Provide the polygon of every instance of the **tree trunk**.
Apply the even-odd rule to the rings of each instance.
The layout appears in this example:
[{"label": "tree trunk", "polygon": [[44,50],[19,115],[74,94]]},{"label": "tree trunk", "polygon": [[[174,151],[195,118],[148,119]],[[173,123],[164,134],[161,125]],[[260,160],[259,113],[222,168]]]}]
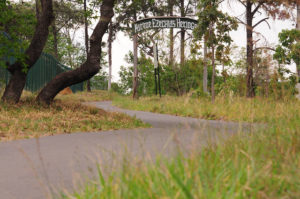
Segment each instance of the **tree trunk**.
[{"label": "tree trunk", "polygon": [[172,27],[170,30],[170,51],[169,64],[173,69],[174,67],[174,30]]},{"label": "tree trunk", "polygon": [[207,48],[206,39],[204,39],[204,59],[203,74],[203,92],[206,93],[208,92],[208,85],[207,87],[208,79],[207,64]]},{"label": "tree trunk", "polygon": [[137,45],[137,37],[136,33],[133,37],[133,41],[134,55],[134,66],[133,83],[133,99],[138,99],[138,65],[137,67],[138,63],[138,60],[137,55],[138,57],[137,47],[138,43]]},{"label": "tree trunk", "polygon": [[[85,40],[86,54],[87,57],[88,53],[89,47],[88,38],[89,38],[88,31],[88,27],[87,12],[87,0],[84,0],[84,16],[85,32]],[[90,92],[91,92],[90,80],[91,79],[87,80],[87,91]]]},{"label": "tree trunk", "polygon": [[184,66],[185,58],[185,31],[183,28],[181,31],[181,37],[180,48],[181,52],[180,50],[181,54],[180,59],[180,64],[182,68]]},{"label": "tree trunk", "polygon": [[38,95],[36,100],[41,103],[50,104],[58,93],[62,90],[67,87],[81,82],[89,79],[99,72],[101,68],[100,66],[101,48],[102,38],[108,28],[108,24],[109,24],[114,14],[113,10],[114,4],[114,0],[103,0],[101,7],[101,15],[100,19],[93,32],[90,38],[90,46],[86,62],[81,65],[80,67],[74,70],[65,72],[58,75],[45,86]]},{"label": "tree trunk", "polygon": [[[297,28],[296,26],[297,30],[299,30],[300,32],[300,1],[298,0],[297,3]],[[297,65],[297,69],[298,79],[299,84],[300,82],[300,65]]]},{"label": "tree trunk", "polygon": [[211,88],[212,101],[214,104],[215,98],[215,86],[214,88],[215,80],[215,50],[213,45],[212,48],[212,67],[213,71],[212,75]]},{"label": "tree trunk", "polygon": [[246,28],[247,36],[247,93],[247,97],[254,97],[255,95],[254,85],[253,76],[253,22],[252,5],[253,5],[250,0],[247,0],[246,5],[246,20],[247,24]]},{"label": "tree trunk", "polygon": [[21,69],[17,70],[14,70],[11,74],[11,78],[8,84],[5,89],[4,96],[3,94],[2,100],[11,103],[17,103],[19,100],[23,90],[26,83],[26,78],[27,74],[21,71],[23,70]]},{"label": "tree trunk", "polygon": [[[134,53],[133,51],[134,55],[134,63],[133,80],[133,99],[138,99],[138,46],[137,35],[136,33],[133,37],[133,47]],[[134,15],[134,20],[137,21],[137,14],[135,10]]]},{"label": "tree trunk", "polygon": [[[49,31],[49,27],[54,18],[53,11],[52,0],[41,0],[41,6],[42,12],[41,14],[37,5],[37,23],[33,37],[29,46],[25,52],[26,59],[25,64],[28,70],[33,66],[40,56],[45,45],[48,37]],[[8,70],[12,75],[8,84],[5,89],[2,99],[4,101],[12,103],[17,103],[19,100],[26,83],[26,79],[27,73],[22,72],[24,68],[24,64],[17,60],[17,62],[7,67]]]},{"label": "tree trunk", "polygon": [[54,39],[53,44],[54,56],[59,62],[58,47],[58,37],[57,39],[58,34],[55,22],[55,19],[52,25],[52,31]]},{"label": "tree trunk", "polygon": [[[172,27],[170,30],[170,51],[169,64],[173,69],[174,67],[174,30]],[[173,16],[174,2],[174,0],[169,0],[169,12],[170,16]]]},{"label": "tree trunk", "polygon": [[112,73],[112,50],[113,34],[113,25],[111,21],[110,24],[109,29],[108,44],[108,56],[109,70],[108,85],[108,91],[112,90],[111,89],[111,85]]}]

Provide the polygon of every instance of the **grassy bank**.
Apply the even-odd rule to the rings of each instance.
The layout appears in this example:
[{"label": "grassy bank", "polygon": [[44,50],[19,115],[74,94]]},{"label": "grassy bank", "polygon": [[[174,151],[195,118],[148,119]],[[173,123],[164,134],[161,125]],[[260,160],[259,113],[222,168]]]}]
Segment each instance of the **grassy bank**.
[{"label": "grassy bank", "polygon": [[112,198],[116,199],[137,198],[179,198],[230,199],[239,198],[276,199],[282,198],[293,199],[300,198],[300,109],[299,102],[294,100],[279,101],[260,99],[250,100],[239,98],[230,101],[219,99],[213,105],[205,99],[172,98],[168,97],[161,100],[154,98],[144,98],[139,101],[131,102],[126,98],[115,99],[114,103],[125,108],[175,114],[179,115],[199,117],[207,119],[214,119],[244,121],[267,122],[269,128],[245,137],[236,136],[219,145],[207,148],[201,152],[195,152],[185,157],[180,154],[172,160],[158,160],[154,163],[139,162],[139,164],[125,162],[121,171],[116,174],[112,174],[105,179],[100,175],[99,180],[89,183],[81,190],[71,195],[68,195],[64,198],[88,199]]},{"label": "grassy bank", "polygon": [[133,101],[131,97],[120,97],[114,97],[113,104],[122,108],[168,114],[206,119],[211,120],[239,121],[254,122],[274,122],[283,118],[291,118],[298,114],[300,107],[300,101],[288,99],[286,100],[276,101],[272,99],[265,99],[261,98],[251,99],[236,97],[227,99],[222,97],[216,98],[215,103],[211,103],[211,100],[207,98],[192,98],[188,96],[181,97],[165,96],[160,99],[159,97],[141,97],[138,101]]},{"label": "grassy bank", "polygon": [[29,93],[25,93],[20,103],[16,105],[12,105],[0,102],[0,141],[4,141],[11,140],[29,138],[59,134],[79,132],[91,132],[109,130],[128,128],[133,128],[146,127],[147,125],[141,122],[124,114],[107,112],[96,108],[81,105],[80,102],[86,100],[86,101],[93,100],[97,101],[106,100],[110,96],[105,95],[81,93],[63,96],[59,96],[57,100],[50,106],[42,106],[34,102],[34,96]]},{"label": "grassy bank", "polygon": [[118,96],[116,93],[99,90],[94,90],[91,92],[77,92],[72,94],[66,95],[58,95],[56,99],[63,100],[63,101],[82,102],[101,101],[110,101],[117,97]]}]

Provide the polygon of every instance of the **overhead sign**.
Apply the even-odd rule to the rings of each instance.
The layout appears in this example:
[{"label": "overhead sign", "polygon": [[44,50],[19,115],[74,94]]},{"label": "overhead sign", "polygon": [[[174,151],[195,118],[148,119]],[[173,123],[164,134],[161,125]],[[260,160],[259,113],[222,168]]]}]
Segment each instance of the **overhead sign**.
[{"label": "overhead sign", "polygon": [[142,20],[136,21],[133,25],[133,30],[134,34],[141,32],[145,30],[153,29],[172,28],[188,29],[193,30],[197,25],[197,20],[192,19],[184,17],[154,17],[152,18],[147,18]]}]

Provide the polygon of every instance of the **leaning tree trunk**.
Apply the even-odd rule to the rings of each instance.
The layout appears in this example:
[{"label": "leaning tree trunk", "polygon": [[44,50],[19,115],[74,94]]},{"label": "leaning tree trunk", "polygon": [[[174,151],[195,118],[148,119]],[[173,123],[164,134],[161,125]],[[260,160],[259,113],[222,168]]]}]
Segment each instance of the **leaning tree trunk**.
[{"label": "leaning tree trunk", "polygon": [[247,24],[246,28],[247,36],[247,94],[246,92],[247,97],[254,97],[255,95],[254,85],[253,72],[253,19],[252,8],[252,4],[250,0],[247,0],[246,7],[246,20]]},{"label": "leaning tree trunk", "polygon": [[102,38],[108,28],[108,24],[109,24],[114,14],[113,10],[114,4],[114,0],[103,0],[101,7],[101,15],[100,19],[93,32],[90,38],[90,49],[87,56],[87,60],[78,68],[74,70],[65,72],[58,75],[47,84],[41,91],[38,95],[36,100],[41,103],[50,104],[58,93],[65,88],[72,85],[85,81],[89,79],[99,72],[101,68],[100,66],[101,48]]},{"label": "leaning tree trunk", "polygon": [[28,48],[26,49],[25,54],[26,59],[24,64],[18,61],[14,64],[7,67],[8,71],[12,74],[9,82],[5,89],[5,91],[2,97],[2,100],[8,102],[13,103],[17,103],[19,100],[26,83],[27,74],[24,70],[24,65],[26,66],[27,71],[33,66],[40,56],[45,45],[48,37],[49,31],[49,27],[54,18],[53,11],[52,0],[41,0],[41,5],[42,12],[39,11],[39,5],[37,5],[37,23],[34,35]]}]

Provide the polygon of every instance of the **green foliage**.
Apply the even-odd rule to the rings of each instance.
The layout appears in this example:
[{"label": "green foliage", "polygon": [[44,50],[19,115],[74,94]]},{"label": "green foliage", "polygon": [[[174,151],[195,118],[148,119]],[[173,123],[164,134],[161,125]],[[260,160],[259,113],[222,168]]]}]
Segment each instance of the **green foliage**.
[{"label": "green foliage", "polygon": [[[34,5],[31,3],[15,3],[8,1],[1,1],[0,4],[0,44],[1,42],[0,49],[0,67],[4,67],[17,61],[24,64],[25,59],[24,51],[28,46],[34,33],[36,21],[35,14]],[[26,70],[26,66],[24,65],[24,70]]]},{"label": "green foliage", "polygon": [[94,90],[107,90],[108,83],[108,79],[107,78],[108,74],[106,72],[102,71],[99,72],[99,73],[92,78],[91,79],[90,81],[91,85],[91,89]]},{"label": "green foliage", "polygon": [[276,51],[274,55],[274,59],[275,59],[281,64],[289,64],[293,61],[297,66],[299,71],[300,69],[300,31],[295,29],[291,29],[293,30],[284,30],[278,35],[280,44],[277,46]]},{"label": "green foliage", "polygon": [[[194,90],[201,86],[202,71],[203,63],[201,59],[191,58],[192,59],[186,60],[185,65],[181,67],[176,66],[171,68],[169,65],[160,65],[160,73],[162,94],[172,94],[181,95],[187,93],[192,90]],[[138,61],[139,73],[139,95],[150,95],[155,94],[155,84],[154,69],[154,65],[151,58],[147,58],[145,54],[141,53]],[[120,86],[122,89],[122,93],[128,93],[132,87],[133,73],[133,66],[127,67],[122,66],[119,73],[120,77]],[[127,61],[130,65],[133,61],[133,56],[131,52],[127,57]],[[213,73],[211,67],[208,71],[208,76],[210,80]]]},{"label": "green foliage", "polygon": [[219,10],[219,5],[223,0],[201,0],[198,5],[199,10],[198,15],[198,26],[195,28],[194,33],[195,38],[200,40],[204,37],[206,40],[208,47],[216,46],[216,58],[225,62],[229,62],[229,57],[228,57],[232,40],[229,34],[231,30],[236,30],[238,26],[237,21],[233,18]]}]

